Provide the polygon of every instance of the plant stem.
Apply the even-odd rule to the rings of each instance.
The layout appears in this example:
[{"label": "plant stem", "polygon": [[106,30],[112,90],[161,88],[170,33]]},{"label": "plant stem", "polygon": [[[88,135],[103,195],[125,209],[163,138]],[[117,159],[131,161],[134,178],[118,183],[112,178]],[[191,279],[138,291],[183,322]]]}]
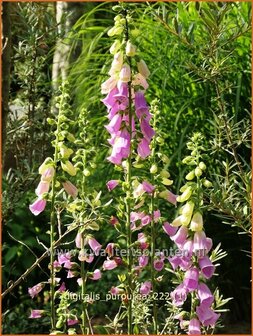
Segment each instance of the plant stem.
[{"label": "plant stem", "polygon": [[52,331],[55,330],[56,321],[55,310],[54,300],[55,292],[55,283],[54,260],[54,247],[55,225],[56,214],[55,207],[55,201],[57,176],[56,171],[57,173],[58,151],[59,135],[61,122],[60,118],[62,110],[62,106],[63,98],[62,96],[61,99],[58,117],[56,133],[56,137],[54,147],[55,145],[54,159],[54,163],[55,173],[53,177],[52,184],[52,194],[51,205],[50,228],[50,275],[51,283],[50,281],[51,310],[51,325]]},{"label": "plant stem", "polygon": [[[155,247],[156,235],[154,217],[155,197],[154,192],[153,190],[151,197],[151,219],[151,273],[151,280],[153,295],[156,291],[155,271],[154,267],[155,255]],[[157,307],[156,302],[157,301],[153,300],[153,334],[157,334],[158,333],[157,312]],[[151,166],[156,163],[155,162],[155,154],[156,142],[156,138],[154,138],[152,146],[151,159]],[[154,121],[153,125],[155,131],[156,128],[156,113],[154,113]],[[151,184],[154,185],[154,176],[155,175],[151,174]]]},{"label": "plant stem", "polygon": [[[86,303],[85,299],[86,289],[86,285],[85,266],[85,262],[83,261],[81,261],[81,276],[82,282],[81,291],[82,297],[81,295],[82,301],[82,324],[81,328],[82,330],[82,334],[85,334],[87,321],[86,316]],[[81,249],[83,252],[84,248],[84,238],[82,233],[81,240]]]},{"label": "plant stem", "polygon": [[[85,299],[86,289],[86,284],[85,265],[85,261],[81,261],[81,274],[82,284],[81,288],[82,298],[82,325],[81,330],[82,328],[82,333],[85,334],[87,322],[86,309],[86,303]],[[82,184],[82,192],[81,196],[84,204],[85,187],[85,183],[86,179],[84,174],[83,173]],[[86,163],[86,150],[84,150],[83,153],[83,169],[85,169]],[[81,239],[81,251],[85,250],[84,249],[84,239],[83,234],[82,232]]]},{"label": "plant stem", "polygon": [[[130,222],[131,208],[132,186],[131,182],[132,176],[132,117],[133,119],[132,110],[132,71],[130,81],[128,84],[129,98],[129,123],[130,145],[130,152],[129,156],[127,160],[126,181],[128,187],[126,197],[126,215],[127,237],[127,261],[128,269],[127,273],[128,291],[128,333],[129,335],[133,334],[132,317],[132,280],[133,282],[132,275],[132,267],[133,261],[131,249],[132,240],[131,221]],[[129,30],[127,18],[127,11],[125,11],[126,29],[126,41],[130,40],[129,39]],[[127,57],[128,62],[131,70],[132,63],[131,65],[131,58]]]}]

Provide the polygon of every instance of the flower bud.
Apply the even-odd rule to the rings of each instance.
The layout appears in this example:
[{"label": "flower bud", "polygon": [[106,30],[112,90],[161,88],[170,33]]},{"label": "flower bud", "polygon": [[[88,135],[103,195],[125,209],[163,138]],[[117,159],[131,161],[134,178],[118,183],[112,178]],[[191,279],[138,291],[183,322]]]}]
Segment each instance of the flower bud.
[{"label": "flower bud", "polygon": [[73,150],[69,148],[67,148],[62,142],[60,143],[59,144],[60,153],[62,157],[63,158],[67,159],[73,154]]},{"label": "flower bud", "polygon": [[202,231],[203,227],[203,220],[202,215],[198,212],[197,211],[194,215],[190,224],[190,229],[195,232],[198,231],[196,232]]},{"label": "flower bud", "polygon": [[126,45],[126,55],[130,57],[135,56],[136,52],[136,48],[137,49],[135,45],[133,45],[129,40]]},{"label": "flower bud", "polygon": [[200,162],[199,164],[199,168],[202,170],[206,170],[206,166],[204,162]]},{"label": "flower bud", "polygon": [[90,172],[86,167],[83,171],[84,176],[88,177],[88,175],[89,177],[91,173]]},{"label": "flower bud", "polygon": [[114,55],[115,54],[117,53],[121,46],[121,42],[118,40],[116,40],[112,45],[110,48],[110,53]]},{"label": "flower bud", "polygon": [[170,173],[164,169],[164,170],[161,171],[160,174],[161,177],[168,178],[170,177]]},{"label": "flower bud", "polygon": [[185,179],[186,177],[186,180],[193,180],[195,176],[195,171],[194,170],[190,172],[186,175]]},{"label": "flower bud", "polygon": [[187,187],[187,188],[183,193],[183,194],[177,197],[177,201],[180,202],[184,202],[188,200],[190,198],[192,194],[192,189],[191,187]]},{"label": "flower bud", "polygon": [[183,215],[187,215],[192,216],[192,215],[194,208],[195,205],[194,204],[192,201],[187,202],[183,207],[182,212]]},{"label": "flower bud", "polygon": [[163,178],[162,180],[162,184],[165,184],[163,185],[169,186],[173,184],[173,180],[171,180],[167,178]]},{"label": "flower bud", "polygon": [[203,172],[202,171],[198,166],[196,169],[195,167],[195,174],[198,178],[199,177],[201,176]]},{"label": "flower bud", "polygon": [[171,226],[176,227],[183,225],[182,224],[182,215],[181,215],[177,217],[176,217],[171,224]]},{"label": "flower bud", "polygon": [[203,185],[208,188],[211,188],[212,186],[212,182],[208,181],[210,180],[205,179],[203,182]]},{"label": "flower bud", "polygon": [[124,64],[120,72],[120,76],[119,76],[121,81],[124,83],[126,83],[130,81],[131,77],[131,70],[129,65],[128,64]]},{"label": "flower bud", "polygon": [[150,169],[150,173],[152,174],[156,174],[158,170],[157,165],[155,164],[153,164]]},{"label": "flower bud", "polygon": [[69,175],[74,176],[76,175],[76,169],[70,161],[66,161],[65,163],[63,162],[61,162],[62,169],[68,173]]},{"label": "flower bud", "polygon": [[115,26],[113,27],[109,30],[107,34],[109,35],[107,36],[113,37],[111,36],[119,35],[123,32],[124,28],[123,26]]},{"label": "flower bud", "polygon": [[150,74],[150,72],[144,60],[139,60],[141,61],[137,63],[137,67],[140,74],[144,76],[146,78],[148,78]]}]

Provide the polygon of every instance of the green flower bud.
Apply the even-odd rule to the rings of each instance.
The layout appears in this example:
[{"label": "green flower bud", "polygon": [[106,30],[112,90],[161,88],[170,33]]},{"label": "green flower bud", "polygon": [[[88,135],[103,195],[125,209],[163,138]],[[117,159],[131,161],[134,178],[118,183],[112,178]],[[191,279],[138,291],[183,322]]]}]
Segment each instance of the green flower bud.
[{"label": "green flower bud", "polygon": [[199,177],[201,176],[203,172],[202,171],[198,166],[196,169],[195,167],[195,174],[198,178]]},{"label": "green flower bud", "polygon": [[138,29],[136,28],[132,30],[131,31],[131,35],[134,37],[136,37],[140,35],[141,33],[142,32]]},{"label": "green flower bud", "polygon": [[74,176],[76,175],[76,169],[70,161],[65,161],[67,162],[61,162],[62,169],[68,173],[69,175]]},{"label": "green flower bud", "polygon": [[183,194],[177,197],[177,201],[180,202],[184,202],[186,201],[191,197],[192,193],[192,188],[189,186],[183,193]]},{"label": "green flower bud", "polygon": [[164,143],[164,139],[160,137],[157,137],[156,139],[159,144],[163,145]]},{"label": "green flower bud", "polygon": [[116,40],[112,45],[110,49],[110,53],[114,55],[115,54],[118,52],[121,46],[121,42],[118,40]]},{"label": "green flower bud", "polygon": [[160,172],[160,176],[165,178],[169,178],[170,177],[170,173],[164,169]]},{"label": "green flower bud", "polygon": [[180,216],[176,217],[172,222],[171,225],[175,227],[177,227],[182,225],[182,216]]},{"label": "green flower bud", "polygon": [[56,121],[55,120],[51,118],[47,118],[47,123],[50,125],[55,125],[56,123]]},{"label": "green flower bud", "polygon": [[186,175],[185,179],[186,177],[186,180],[193,180],[195,176],[195,174],[194,170],[190,172]]},{"label": "green flower bud", "polygon": [[193,217],[190,225],[190,229],[195,232],[202,231],[203,229],[203,218],[201,214],[202,213],[196,212],[198,213],[195,213]]},{"label": "green flower bud", "polygon": [[90,176],[91,173],[90,172],[86,167],[83,172],[84,176],[86,176],[86,177]]},{"label": "green flower bud", "polygon": [[204,162],[200,162],[199,164],[199,168],[202,170],[206,170],[206,166]]},{"label": "green flower bud", "polygon": [[162,184],[167,185],[165,186],[169,186],[173,184],[173,180],[169,180],[168,178],[163,178],[162,180]]},{"label": "green flower bud", "polygon": [[150,169],[150,173],[152,174],[156,174],[158,170],[157,165],[155,164],[153,164]]},{"label": "green flower bud", "polygon": [[210,188],[214,185],[211,184],[213,183],[208,180],[206,178],[203,182],[203,185],[208,188]]}]

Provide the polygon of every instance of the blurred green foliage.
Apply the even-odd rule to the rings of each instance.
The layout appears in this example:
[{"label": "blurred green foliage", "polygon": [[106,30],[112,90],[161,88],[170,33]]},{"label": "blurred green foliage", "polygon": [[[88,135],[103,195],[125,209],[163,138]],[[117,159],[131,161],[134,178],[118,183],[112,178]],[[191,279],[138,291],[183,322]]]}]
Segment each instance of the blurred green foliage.
[{"label": "blurred green foliage", "polygon": [[[136,27],[140,32],[135,41],[151,72],[148,92],[148,101],[158,98],[160,102],[161,119],[160,128],[165,141],[164,152],[170,159],[170,172],[176,183],[174,193],[178,193],[185,171],[181,161],[186,153],[186,143],[193,132],[200,131],[205,137],[204,145],[209,158],[207,170],[214,187],[205,199],[209,211],[205,218],[207,234],[213,238],[215,246],[220,242],[229,255],[222,262],[216,282],[225,297],[234,297],[230,304],[230,311],[224,323],[250,321],[250,240],[251,233],[250,212],[250,199],[251,98],[251,2],[192,2],[130,3]],[[35,218],[29,213],[28,206],[33,199],[37,176],[37,168],[50,151],[50,130],[45,120],[50,114],[52,60],[57,37],[53,3],[31,3],[13,4],[13,46],[11,96],[10,105],[16,105],[21,113],[11,112],[8,127],[7,157],[3,178],[3,290],[13,280],[20,276],[36,259],[29,249],[17,241],[22,241],[39,256],[44,250],[38,243],[36,237],[42,242],[47,243],[48,211]],[[76,56],[69,68],[69,79],[72,89],[72,107],[76,115],[85,109],[89,117],[86,133],[95,150],[96,171],[89,180],[88,189],[103,190],[104,198],[108,198],[105,186],[107,180],[118,175],[105,159],[108,151],[107,136],[104,126],[107,121],[105,108],[101,102],[100,85],[107,76],[111,58],[109,51],[111,40],[106,33],[113,24],[112,3],[83,3],[82,9],[84,14],[80,17],[70,31],[66,41],[71,44],[71,53]],[[43,302],[47,302],[47,297],[41,298],[35,303],[28,297],[27,288],[37,283],[39,279],[47,279],[45,274],[38,268],[3,301],[3,333],[41,333],[47,330],[46,323],[40,323],[40,330],[36,321],[28,321],[29,307],[43,308]],[[109,272],[89,289],[99,293],[113,285],[112,276]],[[94,304],[91,308],[91,315],[98,319],[108,313],[107,302]],[[113,233],[107,222],[97,236],[105,244],[112,239]],[[168,219],[173,218],[174,211],[167,207]],[[112,305],[109,310],[112,315],[116,308]],[[46,260],[41,266],[46,270],[47,266]]]}]

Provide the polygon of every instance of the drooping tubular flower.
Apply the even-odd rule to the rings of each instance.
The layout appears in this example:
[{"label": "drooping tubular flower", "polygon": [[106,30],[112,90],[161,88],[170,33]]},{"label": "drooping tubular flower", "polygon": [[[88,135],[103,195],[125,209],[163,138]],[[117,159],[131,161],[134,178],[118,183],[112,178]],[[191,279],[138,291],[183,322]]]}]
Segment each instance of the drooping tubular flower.
[{"label": "drooping tubular flower", "polygon": [[[151,153],[150,148],[150,142],[155,133],[149,123],[151,116],[144,94],[148,86],[146,79],[150,73],[145,62],[136,55],[136,48],[129,40],[125,42],[117,42],[117,49],[119,44],[121,49],[115,52],[109,73],[111,77],[101,84],[101,90],[102,94],[107,94],[106,98],[102,100],[108,110],[108,118],[110,121],[106,128],[112,137],[108,141],[112,148],[111,154],[107,159],[115,165],[121,165],[123,159],[127,159],[130,153],[130,142],[135,136],[137,139],[137,153],[143,160]],[[128,125],[131,117],[132,124]],[[136,111],[130,111],[130,104],[132,109]],[[122,52],[125,47],[125,54]]]},{"label": "drooping tubular flower", "polygon": [[192,181],[195,176],[197,177],[197,184],[188,183],[179,190],[183,193],[177,197],[177,201],[186,203],[179,209],[179,215],[170,223],[164,223],[164,231],[169,235],[171,240],[175,243],[180,251],[180,256],[176,256],[168,258],[175,273],[180,269],[180,279],[182,279],[182,274],[184,274],[183,280],[179,286],[171,293],[172,302],[174,306],[182,306],[189,296],[191,296],[193,310],[191,312],[188,327],[188,334],[201,334],[201,327],[214,327],[220,315],[214,311],[213,307],[214,297],[212,293],[205,282],[212,277],[216,269],[208,255],[209,252],[212,247],[212,240],[206,237],[204,230],[202,213],[201,212],[201,205],[203,201],[202,180],[199,179],[200,174],[199,167],[205,167],[205,165],[198,162],[199,157],[197,141],[189,143],[189,149],[192,150],[196,147],[197,158],[193,157],[196,163],[197,167],[193,173],[186,175],[186,180]]},{"label": "drooping tubular flower", "polygon": [[38,197],[35,201],[34,203],[29,206],[30,211],[36,216],[43,212],[46,206],[46,201],[44,197],[49,191],[51,182],[54,176],[55,172],[55,170],[52,164],[52,159],[50,158],[46,158],[42,165],[39,168],[39,174],[41,174],[41,179],[35,191],[35,192]]}]

